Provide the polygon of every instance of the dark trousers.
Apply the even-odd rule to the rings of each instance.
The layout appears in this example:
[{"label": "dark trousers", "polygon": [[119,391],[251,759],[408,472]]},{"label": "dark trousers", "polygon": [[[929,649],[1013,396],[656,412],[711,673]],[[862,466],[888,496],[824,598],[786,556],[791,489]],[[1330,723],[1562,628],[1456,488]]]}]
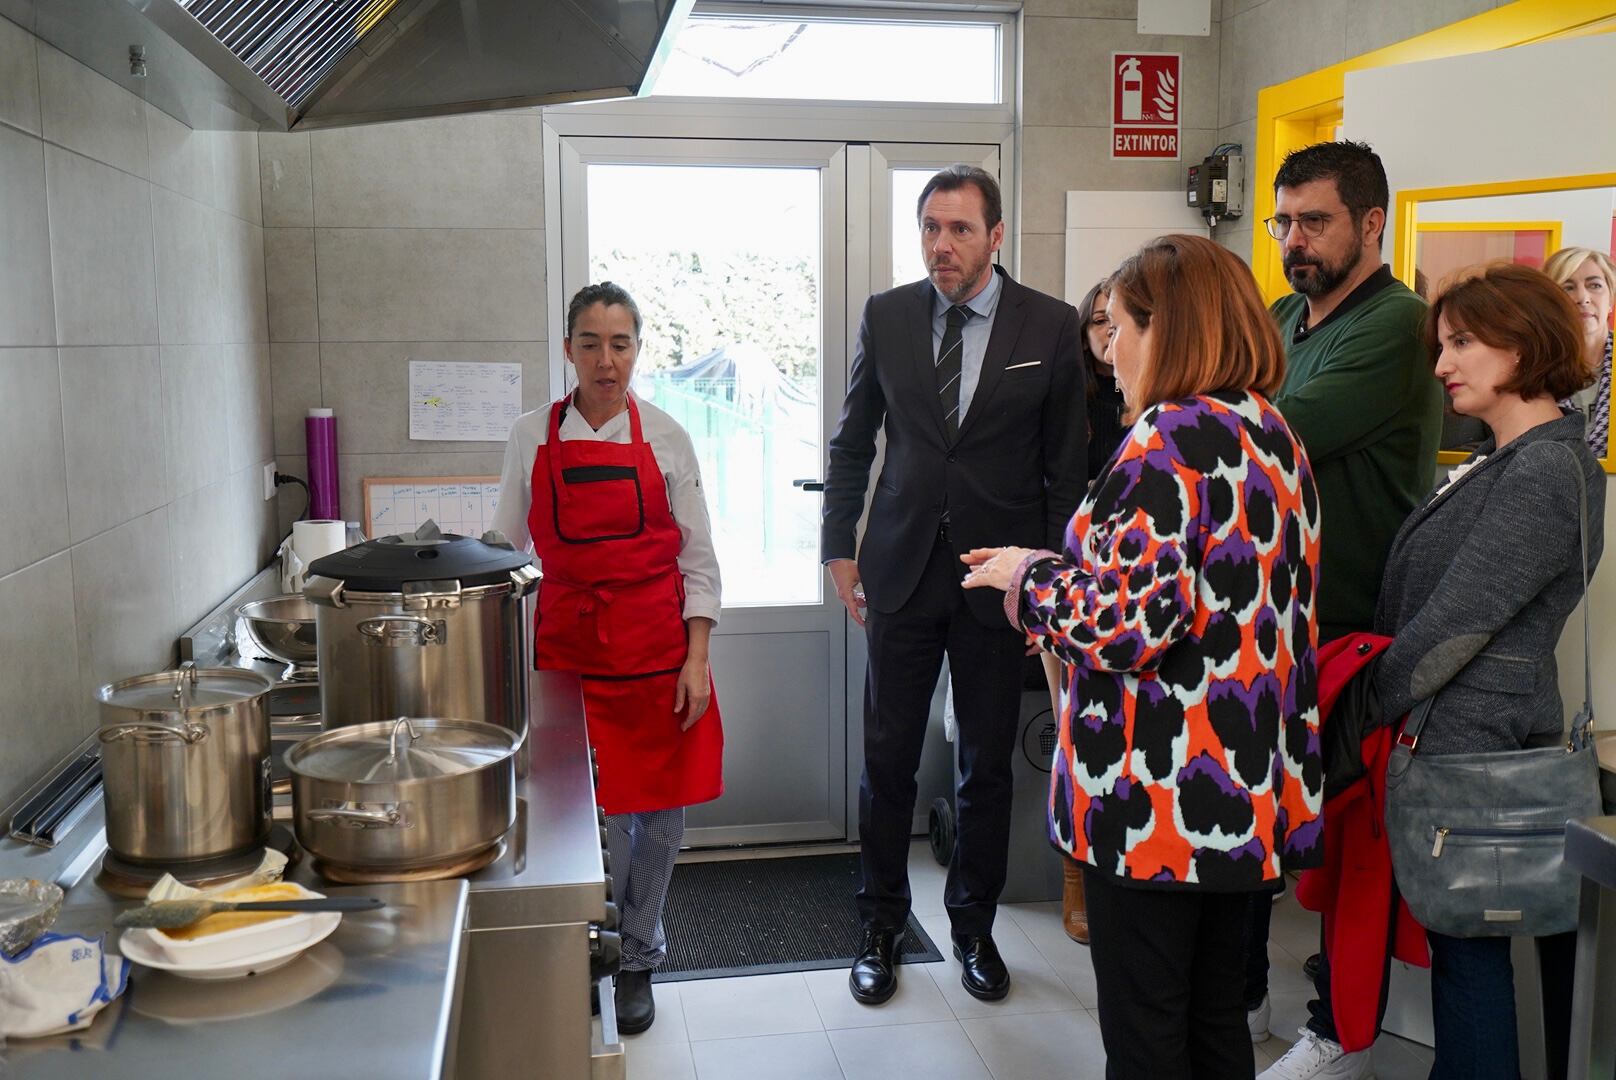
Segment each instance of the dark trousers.
[{"label": "dark trousers", "polygon": [[967,609],[960,581],[965,570],[950,546],[939,540],[933,547],[919,585],[907,603],[895,613],[868,612],[866,627],[868,651],[864,724],[865,766],[861,783],[859,825],[863,882],[856,901],[864,924],[901,928],[911,909],[907,865],[917,787],[916,779],[933,696],[945,652],[949,659],[954,698],[959,779],[956,794],[956,840],[947,876],[945,903],[956,934],[989,934],[1005,879],[1013,781],[1010,761],[1019,723],[1023,639],[1007,623],[988,628]]},{"label": "dark trousers", "polygon": [[[1455,938],[1427,931],[1432,953],[1432,998],[1436,1049],[1430,1080],[1518,1080],[1520,1075],[1513,971],[1509,938]],[[1537,939],[1546,1027],[1547,1075],[1553,1080],[1566,1077],[1571,993],[1574,971],[1574,932]]]},{"label": "dark trousers", "polygon": [[1100,1025],[1107,1058],[1107,1080],[1240,1080],[1254,1076],[1254,1058],[1241,999],[1243,928],[1249,894],[1129,887],[1112,875],[1086,868],[1085,881]]},{"label": "dark trousers", "polygon": [[[1306,1026],[1315,1033],[1332,1041],[1339,1042],[1339,1035],[1334,1021],[1331,985],[1331,968],[1321,925],[1319,952],[1320,960],[1314,982],[1315,997],[1308,1002],[1309,1019]],[[1390,978],[1390,944],[1388,944],[1388,954],[1384,961],[1381,995],[1377,1005],[1374,1034],[1377,1039],[1380,1034],[1388,1001]]]}]

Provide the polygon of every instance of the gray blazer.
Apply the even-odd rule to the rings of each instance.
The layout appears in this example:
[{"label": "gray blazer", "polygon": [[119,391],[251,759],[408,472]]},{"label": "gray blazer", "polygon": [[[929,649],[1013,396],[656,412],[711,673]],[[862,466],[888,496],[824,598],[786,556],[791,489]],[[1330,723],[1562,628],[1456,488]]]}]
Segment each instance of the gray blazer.
[{"label": "gray blazer", "polygon": [[1588,557],[1590,575],[1602,552],[1605,480],[1601,466],[1586,445],[1583,416],[1572,413],[1529,430],[1499,451],[1490,438],[1472,456],[1487,455],[1447,490],[1428,497],[1405,522],[1393,542],[1378,600],[1375,630],[1395,638],[1379,663],[1376,679],[1386,716],[1401,717],[1420,701],[1441,691],[1421,738],[1421,748],[1435,754],[1510,750],[1559,736],[1565,722],[1554,653],[1560,633],[1582,595],[1578,491],[1571,457],[1547,444],[1559,442],[1574,452],[1586,478],[1589,516]]}]

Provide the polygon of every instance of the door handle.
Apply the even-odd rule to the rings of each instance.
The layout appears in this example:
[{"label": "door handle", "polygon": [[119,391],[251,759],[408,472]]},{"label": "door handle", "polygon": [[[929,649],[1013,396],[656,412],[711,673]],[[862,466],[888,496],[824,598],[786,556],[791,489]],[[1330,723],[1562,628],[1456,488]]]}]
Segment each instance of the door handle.
[{"label": "door handle", "polygon": [[804,491],[821,492],[825,491],[825,482],[809,478],[802,478],[791,481],[793,486]]}]

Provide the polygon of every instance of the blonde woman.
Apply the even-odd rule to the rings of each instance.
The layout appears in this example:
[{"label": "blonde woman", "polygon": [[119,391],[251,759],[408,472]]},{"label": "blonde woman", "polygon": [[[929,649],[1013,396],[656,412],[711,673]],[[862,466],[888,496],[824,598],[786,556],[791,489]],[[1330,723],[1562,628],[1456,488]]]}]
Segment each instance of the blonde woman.
[{"label": "blonde woman", "polygon": [[1587,416],[1587,442],[1596,457],[1607,457],[1612,373],[1612,298],[1616,291],[1616,267],[1609,256],[1594,249],[1573,246],[1560,249],[1545,261],[1544,272],[1565,289],[1576,307],[1583,336],[1584,357],[1588,367],[1597,373],[1593,384],[1562,403],[1570,405]]}]

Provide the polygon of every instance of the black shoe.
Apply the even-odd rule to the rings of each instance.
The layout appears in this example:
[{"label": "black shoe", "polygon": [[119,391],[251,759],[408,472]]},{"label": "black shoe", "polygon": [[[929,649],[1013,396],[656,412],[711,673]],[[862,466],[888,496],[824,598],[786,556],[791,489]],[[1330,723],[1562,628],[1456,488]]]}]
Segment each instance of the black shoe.
[{"label": "black shoe", "polygon": [[655,1007],[651,984],[652,972],[648,970],[622,970],[616,977],[614,996],[619,1034],[628,1035],[638,1034],[651,1027],[655,1017]]},{"label": "black shoe", "polygon": [[1315,953],[1308,956],[1303,965],[1303,971],[1305,976],[1311,981],[1316,981],[1319,975],[1322,960],[1320,953]]},{"label": "black shoe", "polygon": [[863,1004],[878,1005],[891,998],[897,988],[896,959],[898,931],[890,928],[866,926],[862,931],[858,954],[852,965],[849,978],[850,991],[855,1000]]},{"label": "black shoe", "polygon": [[1008,993],[1010,982],[1009,973],[990,935],[969,935],[953,934],[953,955],[962,963],[962,984],[968,993],[980,1000],[991,1001],[1003,999]]}]

